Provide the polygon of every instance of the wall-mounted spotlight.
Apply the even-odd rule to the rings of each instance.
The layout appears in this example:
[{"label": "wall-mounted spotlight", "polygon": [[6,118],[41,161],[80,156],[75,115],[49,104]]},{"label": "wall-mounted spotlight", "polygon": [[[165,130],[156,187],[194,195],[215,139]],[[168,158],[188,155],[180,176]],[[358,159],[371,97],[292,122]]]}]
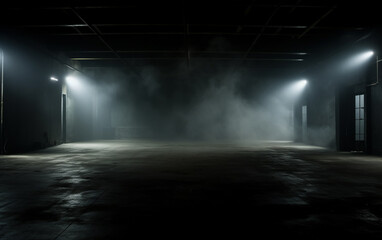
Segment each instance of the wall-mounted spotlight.
[{"label": "wall-mounted spotlight", "polygon": [[368,51],[364,53],[363,56],[363,57],[367,59],[374,55],[374,52],[372,51]]},{"label": "wall-mounted spotlight", "polygon": [[76,78],[78,77],[71,76],[67,76],[65,79],[66,84],[70,89],[75,90],[79,90],[81,89],[83,84],[81,83],[80,79]]},{"label": "wall-mounted spotlight", "polygon": [[76,81],[76,78],[75,78],[71,76],[68,76],[64,79],[68,82]]},{"label": "wall-mounted spotlight", "polygon": [[299,88],[303,88],[307,85],[308,81],[305,79],[300,80],[298,83],[297,81],[297,86],[301,87]]},{"label": "wall-mounted spotlight", "polygon": [[292,93],[297,94],[301,92],[305,87],[308,83],[309,82],[305,79],[301,79],[303,80],[300,80],[296,82],[291,85],[291,92],[294,92]]},{"label": "wall-mounted spotlight", "polygon": [[74,77],[70,76],[67,76],[65,79],[66,83],[69,85],[74,86],[78,84],[78,79]]},{"label": "wall-mounted spotlight", "polygon": [[283,100],[286,102],[294,103],[299,97],[303,94],[304,90],[308,84],[308,80],[306,79],[302,79],[298,80],[291,82],[283,87],[279,93]]},{"label": "wall-mounted spotlight", "polygon": [[364,62],[365,61],[371,58],[374,54],[374,52],[372,51],[367,51],[362,53],[361,53],[353,57],[352,60],[355,64]]},{"label": "wall-mounted spotlight", "polygon": [[348,70],[355,67],[359,66],[364,63],[371,58],[374,54],[374,52],[370,50],[358,54],[350,58],[346,61],[345,62],[342,68],[344,69],[342,70]]},{"label": "wall-mounted spotlight", "polygon": [[51,81],[55,81],[55,82],[59,81],[58,78],[57,78],[53,76],[51,76],[50,79]]}]

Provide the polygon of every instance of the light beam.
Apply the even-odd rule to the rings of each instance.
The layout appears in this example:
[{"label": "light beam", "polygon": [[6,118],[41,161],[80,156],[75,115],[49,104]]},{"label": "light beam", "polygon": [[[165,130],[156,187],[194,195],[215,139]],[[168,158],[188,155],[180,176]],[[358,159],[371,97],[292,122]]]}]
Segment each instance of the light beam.
[{"label": "light beam", "polygon": [[81,84],[79,80],[79,79],[76,78],[72,76],[67,76],[65,79],[66,82],[69,87],[73,89],[77,89],[77,90],[81,88]]},{"label": "light beam", "polygon": [[350,58],[346,61],[345,62],[343,66],[343,70],[349,70],[353,68],[357,67],[364,63],[371,58],[374,54],[374,52],[372,51],[367,51],[358,54]]}]

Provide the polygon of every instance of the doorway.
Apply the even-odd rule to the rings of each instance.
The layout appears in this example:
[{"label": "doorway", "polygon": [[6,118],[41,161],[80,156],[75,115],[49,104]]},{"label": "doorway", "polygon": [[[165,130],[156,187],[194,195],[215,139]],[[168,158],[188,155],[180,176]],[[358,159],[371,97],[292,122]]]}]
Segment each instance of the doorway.
[{"label": "doorway", "polygon": [[62,122],[61,120],[62,126],[61,124],[62,134],[62,143],[66,143],[66,112],[67,98],[66,94],[62,94],[62,112],[61,117],[62,115]]},{"label": "doorway", "polygon": [[302,142],[306,143],[307,141],[307,106],[305,105],[303,106],[302,107],[302,119],[301,117],[302,123],[302,130],[301,128],[302,132]]}]

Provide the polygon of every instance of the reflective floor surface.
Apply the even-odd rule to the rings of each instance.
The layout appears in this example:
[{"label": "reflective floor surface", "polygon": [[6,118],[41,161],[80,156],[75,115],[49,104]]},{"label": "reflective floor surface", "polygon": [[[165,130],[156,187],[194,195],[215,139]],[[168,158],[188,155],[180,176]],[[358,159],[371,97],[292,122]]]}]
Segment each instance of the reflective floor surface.
[{"label": "reflective floor surface", "polygon": [[230,143],[184,142],[167,142],[136,140],[125,140],[65,144],[41,151],[22,155],[0,156],[0,240],[31,239],[142,239],[148,237],[186,239],[229,237],[233,239],[266,239],[277,237],[300,239],[331,239],[335,238],[382,239],[382,157],[369,156],[351,153],[337,153],[322,148],[285,142]]}]

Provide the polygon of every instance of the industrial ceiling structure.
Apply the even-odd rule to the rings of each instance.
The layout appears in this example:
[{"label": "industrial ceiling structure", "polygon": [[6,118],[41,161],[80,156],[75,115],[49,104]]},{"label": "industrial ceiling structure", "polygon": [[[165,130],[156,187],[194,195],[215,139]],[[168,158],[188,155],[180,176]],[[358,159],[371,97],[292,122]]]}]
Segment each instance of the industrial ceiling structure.
[{"label": "industrial ceiling structure", "polygon": [[228,1],[128,1],[123,5],[107,1],[83,1],[71,6],[67,4],[51,3],[40,6],[15,6],[4,9],[0,17],[3,33],[30,35],[50,51],[62,53],[73,61],[80,63],[81,67],[133,66],[179,62],[192,66],[194,61],[205,60],[239,65],[276,67],[281,66],[290,68],[301,69],[315,62],[324,49],[331,51],[350,44],[368,36],[377,26],[376,3],[359,5],[355,2],[296,0],[278,1],[235,0]]}]

